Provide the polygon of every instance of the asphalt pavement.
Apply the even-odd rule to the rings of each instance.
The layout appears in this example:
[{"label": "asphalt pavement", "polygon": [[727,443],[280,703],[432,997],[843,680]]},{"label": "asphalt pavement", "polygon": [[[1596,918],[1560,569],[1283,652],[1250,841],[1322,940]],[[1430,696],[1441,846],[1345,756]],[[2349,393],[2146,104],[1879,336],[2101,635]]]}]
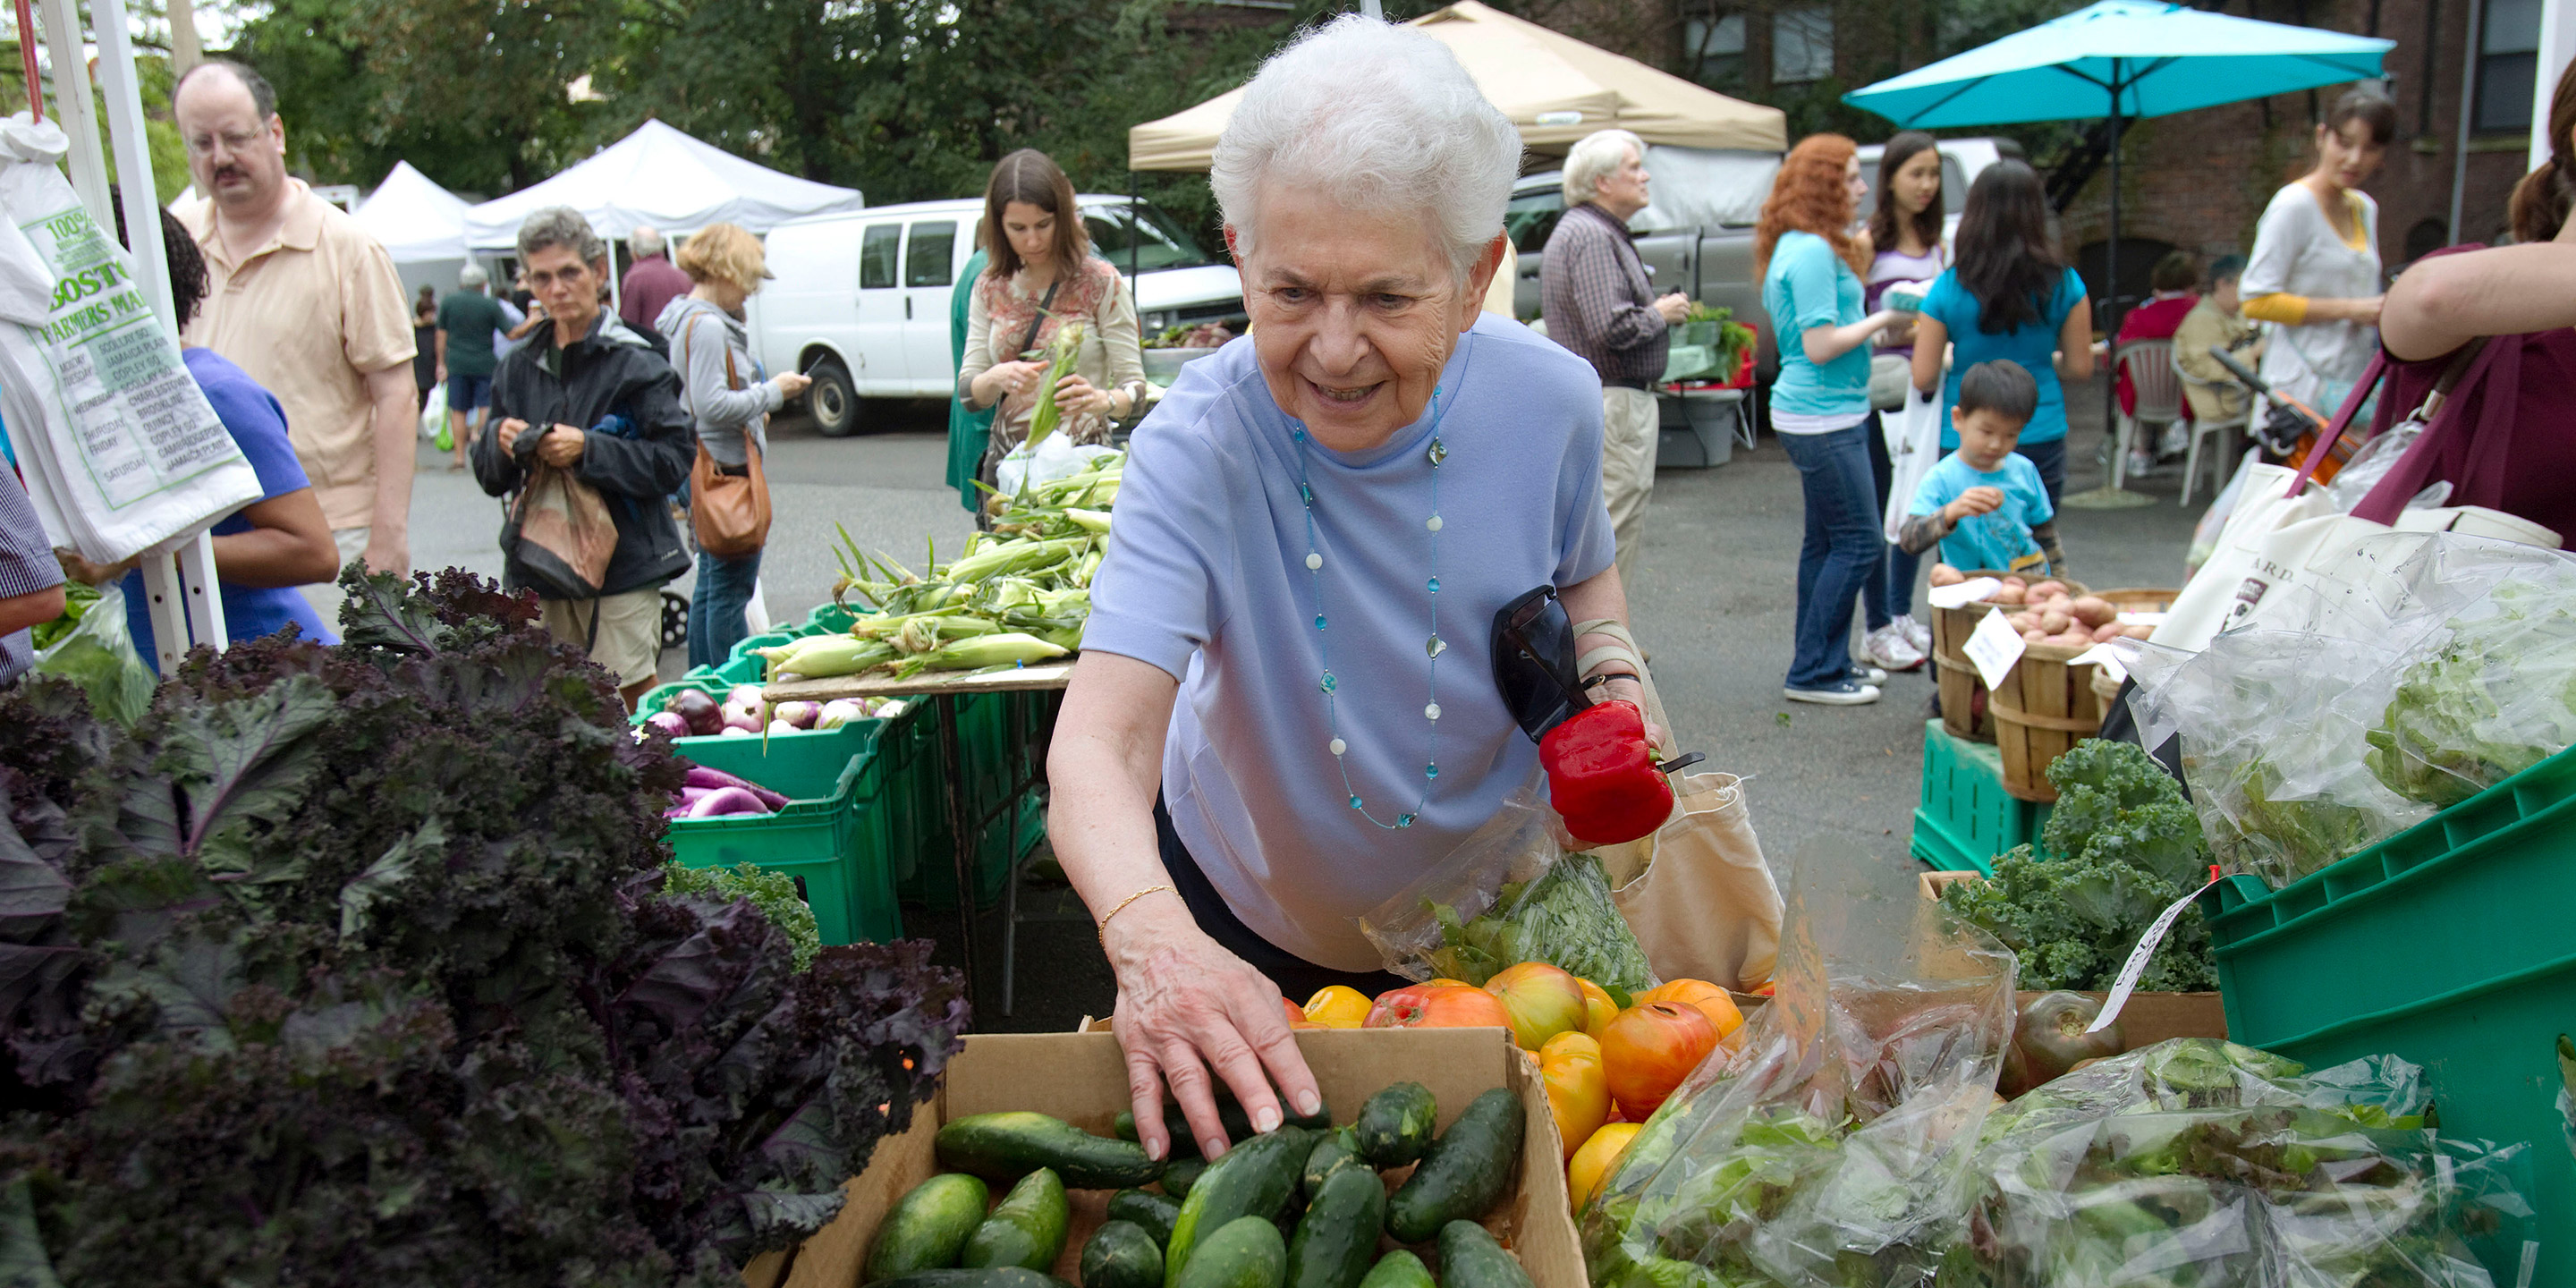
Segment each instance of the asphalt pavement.
[{"label": "asphalt pavement", "polygon": [[[1813,838],[1839,838],[1891,864],[1906,864],[1932,682],[1928,669],[1892,677],[1879,704],[1831,709],[1783,701],[1804,510],[1796,472],[1773,437],[1715,469],[1662,469],[1647,518],[1647,546],[1630,596],[1633,620],[1682,746],[1707,753],[1709,765],[1744,777],[1755,828],[1774,865]],[[823,439],[801,418],[773,425],[768,470],[777,515],[763,564],[764,594],[772,618],[792,622],[832,596],[840,536],[918,567],[930,543],[950,558],[972,530],[971,518],[944,483],[945,404],[899,404],[870,418],[878,431],[843,440]],[[1024,888],[1017,942],[1017,1013],[1004,1018],[992,998],[1003,928],[997,911],[981,918],[985,956],[978,971],[988,999],[977,1025],[986,1030],[1058,1031],[1111,1009],[1115,992],[1083,907],[1061,886],[1034,880]],[[2178,464],[2128,484],[2156,503],[2128,510],[2067,509],[2059,524],[2074,577],[2096,587],[2178,586],[2184,548],[2208,492],[2206,480],[2190,514],[2180,509]],[[413,506],[414,562],[427,569],[453,564],[497,576],[499,505],[424,446]],[[2102,400],[2100,384],[2071,393],[2070,494],[2101,484]],[[957,961],[955,917],[906,908],[907,930],[941,940],[940,959]],[[686,669],[676,650],[664,658],[665,679]]]}]

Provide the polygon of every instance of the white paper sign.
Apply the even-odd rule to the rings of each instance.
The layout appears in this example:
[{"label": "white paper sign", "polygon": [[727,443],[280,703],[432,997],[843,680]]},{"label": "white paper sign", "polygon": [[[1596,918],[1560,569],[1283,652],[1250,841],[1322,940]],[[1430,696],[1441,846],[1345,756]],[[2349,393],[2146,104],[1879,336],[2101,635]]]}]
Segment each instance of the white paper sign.
[{"label": "white paper sign", "polygon": [[1988,613],[1979,623],[1963,646],[1964,653],[1976,667],[1989,690],[1998,689],[2028,648],[2022,635],[2010,626],[2004,613],[1997,611]]},{"label": "white paper sign", "polygon": [[2123,625],[2162,626],[2168,614],[2162,611],[2149,611],[2133,612],[2123,611],[2116,615],[2117,623]]},{"label": "white paper sign", "polygon": [[1955,585],[1930,587],[1927,600],[1934,608],[1956,608],[1984,600],[2002,588],[2001,580],[1989,577],[1980,577]]},{"label": "white paper sign", "polygon": [[2069,667],[2088,665],[2097,665],[2116,683],[2125,681],[2128,677],[2125,665],[2116,650],[2108,643],[2094,645],[2068,662]]},{"label": "white paper sign", "polygon": [[2107,996],[2099,1014],[2086,1032],[2098,1032],[2112,1024],[2133,992],[2154,951],[2183,911],[2218,881],[2214,868],[2210,881],[2167,907],[2149,927],[2132,952]]}]

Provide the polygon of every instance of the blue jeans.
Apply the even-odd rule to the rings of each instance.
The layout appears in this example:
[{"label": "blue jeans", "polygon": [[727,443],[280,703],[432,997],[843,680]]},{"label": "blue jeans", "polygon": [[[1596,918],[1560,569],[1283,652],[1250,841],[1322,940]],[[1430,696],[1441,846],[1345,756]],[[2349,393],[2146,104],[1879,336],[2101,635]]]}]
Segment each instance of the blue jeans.
[{"label": "blue jeans", "polygon": [[762,555],[758,550],[747,555],[728,559],[700,552],[696,582],[690,605],[687,650],[690,667],[711,666],[725,662],[734,646],[747,636],[745,609],[755,589]]},{"label": "blue jeans", "polygon": [[1786,686],[1798,689],[1821,688],[1850,677],[1853,666],[1848,646],[1854,609],[1867,581],[1882,568],[1884,549],[1865,444],[1867,425],[1819,434],[1782,434],[1778,436],[1801,475],[1806,528],[1798,567],[1795,648]]},{"label": "blue jeans", "polygon": [[2024,440],[2017,445],[2016,452],[2031,462],[2040,474],[2052,513],[2059,509],[2066,473],[2067,452],[2065,438],[2035,443]]}]

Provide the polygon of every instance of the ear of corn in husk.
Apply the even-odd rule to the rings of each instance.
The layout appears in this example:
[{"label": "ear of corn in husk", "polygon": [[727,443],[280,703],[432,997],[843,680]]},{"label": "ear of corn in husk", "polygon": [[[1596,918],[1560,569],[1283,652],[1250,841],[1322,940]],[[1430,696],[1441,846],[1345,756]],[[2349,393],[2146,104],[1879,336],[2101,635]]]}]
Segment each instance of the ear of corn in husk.
[{"label": "ear of corn in husk", "polygon": [[1068,321],[1061,324],[1046,351],[1049,366],[1043,381],[1025,446],[1032,451],[1057,428],[1062,414],[1057,399],[1057,385],[1072,372],[1086,333],[1082,322]]},{"label": "ear of corn in husk", "polygon": [[944,644],[936,649],[909,659],[897,673],[899,677],[908,677],[924,669],[969,670],[1046,660],[1067,655],[1071,649],[1023,633],[1009,632],[974,637]]}]

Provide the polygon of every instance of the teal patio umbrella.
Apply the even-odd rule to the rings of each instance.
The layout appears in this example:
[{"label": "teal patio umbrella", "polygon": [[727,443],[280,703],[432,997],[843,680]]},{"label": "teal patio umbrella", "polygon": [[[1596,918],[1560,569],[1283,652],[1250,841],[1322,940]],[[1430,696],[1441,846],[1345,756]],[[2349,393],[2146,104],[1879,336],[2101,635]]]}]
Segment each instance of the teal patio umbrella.
[{"label": "teal patio umbrella", "polygon": [[[2110,122],[2111,203],[2105,293],[2115,310],[2119,233],[2119,138],[2123,122],[2380,76],[2393,41],[2236,17],[2153,0],[2101,0],[2093,5],[1953,57],[1848,93],[1843,101],[1887,117],[1903,128],[1936,129],[2056,120],[2107,118]],[[2115,400],[2105,414],[2116,419]]]}]

